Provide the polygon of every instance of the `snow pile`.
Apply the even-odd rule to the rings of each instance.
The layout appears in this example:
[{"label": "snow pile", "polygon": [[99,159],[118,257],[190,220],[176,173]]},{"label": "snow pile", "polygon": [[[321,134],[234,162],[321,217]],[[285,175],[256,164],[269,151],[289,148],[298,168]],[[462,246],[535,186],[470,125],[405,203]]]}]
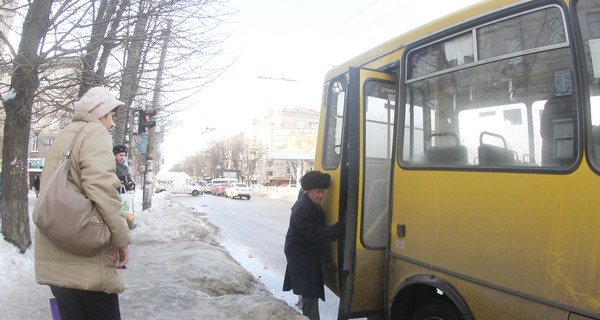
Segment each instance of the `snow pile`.
[{"label": "snow pile", "polygon": [[34,261],[33,254],[33,250],[29,249],[23,254],[19,254],[17,248],[13,245],[7,242],[2,238],[0,238],[0,286],[4,283],[12,278],[18,277],[22,274],[22,270],[33,269]]},{"label": "snow pile", "polygon": [[[152,207],[140,214],[136,215],[136,227],[131,234],[134,243],[142,243],[146,241],[160,241],[172,243],[199,241],[211,244],[215,246],[219,245],[214,226],[210,225],[202,213],[193,212],[191,208],[185,207],[178,202],[173,200],[171,195],[167,192],[156,194],[153,198]],[[141,208],[135,211],[140,212]]]}]

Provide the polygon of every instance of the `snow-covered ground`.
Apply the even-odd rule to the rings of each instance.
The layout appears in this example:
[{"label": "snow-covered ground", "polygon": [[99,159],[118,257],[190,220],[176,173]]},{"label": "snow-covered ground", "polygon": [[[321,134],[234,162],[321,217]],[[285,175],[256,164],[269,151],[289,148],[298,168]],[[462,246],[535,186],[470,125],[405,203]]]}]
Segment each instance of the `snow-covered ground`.
[{"label": "snow-covered ground", "polygon": [[[236,262],[219,243],[217,232],[202,214],[175,202],[167,192],[153,196],[152,208],[141,213],[140,199],[141,191],[136,196],[136,228],[132,232],[133,243],[130,247],[130,261],[123,273],[126,290],[120,297],[122,319],[306,319],[283,301],[275,298],[258,280]],[[51,319],[48,299],[52,297],[49,287],[38,285],[35,281],[32,249],[20,255],[15,247],[0,238],[0,319]],[[35,198],[33,194],[29,196],[31,205]]]}]

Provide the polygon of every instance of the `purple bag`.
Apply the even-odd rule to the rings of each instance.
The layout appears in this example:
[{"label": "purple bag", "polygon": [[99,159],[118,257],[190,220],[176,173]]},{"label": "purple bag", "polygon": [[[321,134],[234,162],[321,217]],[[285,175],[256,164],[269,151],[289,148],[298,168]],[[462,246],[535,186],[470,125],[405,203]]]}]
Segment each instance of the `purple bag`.
[{"label": "purple bag", "polygon": [[59,311],[58,304],[56,300],[56,298],[53,298],[49,299],[52,317],[53,320],[61,320],[61,316]]}]

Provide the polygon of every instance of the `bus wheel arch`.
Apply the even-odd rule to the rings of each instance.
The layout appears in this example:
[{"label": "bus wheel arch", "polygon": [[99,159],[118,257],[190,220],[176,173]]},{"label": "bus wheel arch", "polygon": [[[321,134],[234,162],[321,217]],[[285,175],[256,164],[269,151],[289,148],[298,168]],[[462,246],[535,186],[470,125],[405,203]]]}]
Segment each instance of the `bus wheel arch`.
[{"label": "bus wheel arch", "polygon": [[403,282],[395,294],[391,308],[391,319],[428,319],[427,317],[423,318],[418,316],[430,313],[440,312],[447,316],[444,320],[462,319],[467,320],[474,320],[473,315],[465,300],[451,284],[432,275],[418,275],[410,278]]}]

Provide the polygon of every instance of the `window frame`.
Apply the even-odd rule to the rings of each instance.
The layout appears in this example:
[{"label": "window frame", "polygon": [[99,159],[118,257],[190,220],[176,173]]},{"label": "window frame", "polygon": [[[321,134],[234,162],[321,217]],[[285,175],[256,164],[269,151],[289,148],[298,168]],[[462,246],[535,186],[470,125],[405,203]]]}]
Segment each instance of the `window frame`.
[{"label": "window frame", "polygon": [[[397,126],[397,164],[404,169],[417,170],[450,170],[473,171],[497,171],[550,173],[569,173],[575,170],[581,163],[583,151],[583,112],[581,104],[581,92],[578,84],[580,77],[576,62],[577,58],[575,50],[574,41],[572,37],[572,28],[565,4],[550,4],[537,7],[533,4],[526,4],[512,8],[504,12],[500,12],[485,19],[479,19],[464,25],[443,31],[438,34],[428,38],[422,39],[412,45],[408,45],[402,57],[403,75],[400,85],[400,96]],[[554,168],[541,166],[537,167],[520,166],[491,168],[474,165],[457,166],[443,165],[434,167],[421,165],[412,165],[410,161],[404,160],[406,144],[413,141],[406,141],[407,137],[406,127],[407,107],[409,103],[409,93],[410,84],[465,69],[482,66],[498,61],[505,60],[507,61],[558,49],[566,49],[569,53],[572,73],[573,98],[575,102],[574,137],[576,143],[573,163],[567,167]],[[559,43],[547,44],[537,48],[520,50],[514,52],[482,59],[478,58],[477,37],[477,30],[493,24],[541,10],[546,10],[550,8],[555,8],[559,10],[564,29],[564,41]],[[474,56],[473,62],[462,64],[433,72],[409,79],[411,64],[411,54],[417,51],[467,34],[473,34]],[[415,108],[420,105],[414,104]]]},{"label": "window frame", "polygon": [[[337,169],[340,165],[342,156],[341,152],[344,134],[343,130],[345,118],[345,107],[348,96],[348,90],[349,82],[347,73],[334,78],[329,81],[326,86],[327,91],[326,99],[324,135],[323,141],[321,163],[323,169],[330,170]],[[340,91],[332,94],[337,83],[341,83],[343,87]],[[345,93],[343,99],[340,103],[339,98],[341,93]],[[342,116],[338,115],[341,107]],[[334,141],[329,141],[332,137]],[[333,132],[333,137],[330,136]],[[331,143],[335,144],[332,147]],[[335,154],[335,160],[333,157]]]}]

